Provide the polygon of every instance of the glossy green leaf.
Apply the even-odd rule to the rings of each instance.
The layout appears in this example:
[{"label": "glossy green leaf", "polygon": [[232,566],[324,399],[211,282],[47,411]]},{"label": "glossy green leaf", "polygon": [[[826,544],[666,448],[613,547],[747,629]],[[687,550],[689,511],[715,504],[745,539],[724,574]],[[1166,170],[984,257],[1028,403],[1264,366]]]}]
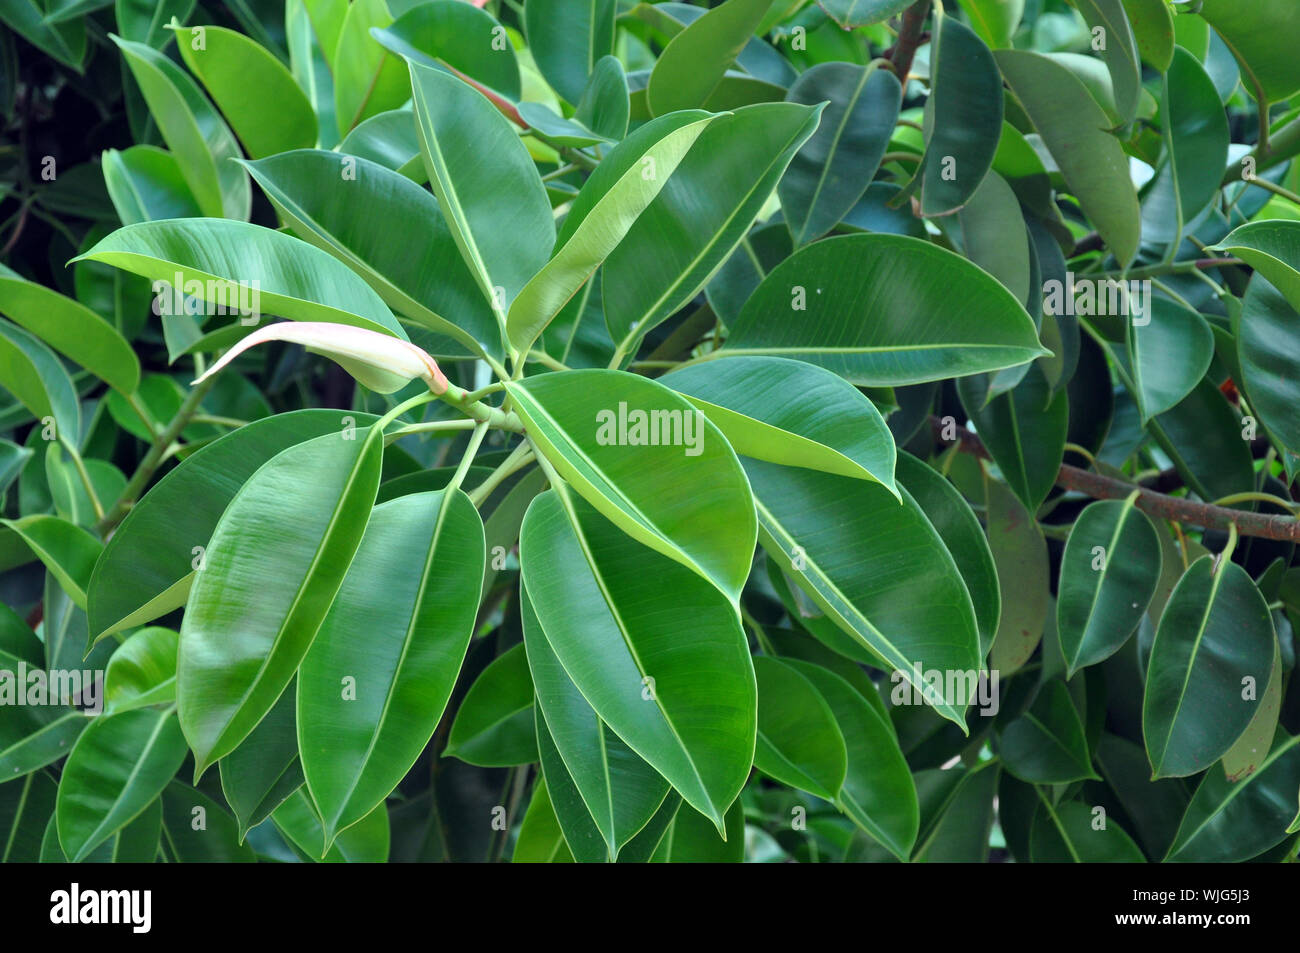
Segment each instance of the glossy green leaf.
[{"label": "glossy green leaf", "polygon": [[[506,334],[506,316],[511,304],[546,261],[555,237],[554,218],[536,167],[512,126],[480,92],[446,73],[410,62],[410,73],[422,153],[429,179],[451,233],[482,295],[493,308],[502,336]],[[510,190],[500,188],[503,182],[516,183]]]},{"label": "glossy green leaf", "polygon": [[[157,859],[160,841],[163,811],[161,799],[156,799],[133,820],[118,830],[85,858],[84,863],[154,863]],[[45,829],[44,837],[40,845],[40,863],[68,863],[58,839],[57,818],[52,815]]]},{"label": "glossy green leaf", "polygon": [[755,766],[770,778],[833,802],[840,794],[847,769],[847,757],[844,740],[832,710],[815,686],[795,668],[777,659],[759,656],[754,660],[759,702]]},{"label": "glossy green leaf", "polygon": [[455,717],[444,754],[478,766],[507,767],[536,761],[538,756],[534,713],[534,689],[524,645],[517,644],[494,660],[477,677],[460,705]]},{"label": "glossy green leaf", "polygon": [[1300,64],[1285,46],[1272,41],[1277,36],[1292,35],[1300,26],[1300,9],[1285,0],[1264,0],[1251,4],[1236,3],[1231,0],[1205,0],[1197,11],[1223,39],[1240,64],[1248,91],[1258,86],[1269,103],[1287,99],[1300,90]]},{"label": "glossy green leaf", "polygon": [[1251,407],[1271,434],[1292,452],[1300,447],[1300,416],[1295,412],[1300,403],[1300,313],[1263,274],[1257,274],[1250,283],[1243,299],[1240,318],[1235,327],[1237,355]]},{"label": "glossy green leaf", "polygon": [[652,115],[660,116],[673,111],[704,106],[741,50],[752,36],[770,5],[769,0],[727,0],[692,22],[671,40],[655,64],[647,89],[647,102]]},{"label": "glossy green leaf", "polygon": [[383,863],[388,859],[391,833],[387,808],[382,803],[360,821],[341,833],[331,846],[305,787],[300,788],[286,799],[272,814],[272,821],[278,829],[313,860],[321,860],[328,863]]},{"label": "glossy green leaf", "polygon": [[105,674],[105,712],[111,714],[171,702],[175,700],[175,679],[178,632],[164,627],[145,627],[132,634],[114,651]]},{"label": "glossy green leaf", "polygon": [[394,22],[385,0],[357,0],[348,6],[339,28],[336,48],[326,51],[333,72],[334,108],[339,136],[345,136],[363,120],[378,113],[400,106],[411,95],[402,58],[391,54],[372,37],[370,29],[389,27]]},{"label": "glossy green leaf", "polygon": [[77,392],[69,375],[57,356],[33,334],[7,321],[0,320],[0,382],[44,427],[51,422],[56,426],[49,432],[54,436],[64,436],[75,440],[80,431],[80,408]]},{"label": "glossy green leaf", "polygon": [[[291,447],[266,462],[238,491],[214,529],[188,599],[181,631],[177,673],[177,693],[180,721],[196,760],[196,777],[245,739],[288,685],[316,635],[360,543],[379,484],[382,436],[372,427],[360,434],[324,436]],[[238,624],[240,639],[230,639],[230,625]]]},{"label": "glossy green leaf", "polygon": [[229,863],[251,863],[256,859],[253,849],[246,844],[241,845],[238,838],[236,822],[224,808],[207,795],[178,781],[172,781],[163,792],[162,797],[164,841],[167,853],[182,862]]},{"label": "glossy green leaf", "polygon": [[186,746],[173,709],[132,711],[95,720],[74,745],[60,780],[56,810],[60,845],[70,860],[80,862],[97,846],[140,813],[162,792],[185,758]]},{"label": "glossy green leaf", "polygon": [[893,133],[902,96],[898,79],[887,69],[837,62],[819,64],[806,71],[788,90],[787,101],[813,105],[829,100],[816,133],[797,153],[779,184],[778,194],[796,246],[815,240],[831,230],[861,199],[873,177]]},{"label": "glossy green leaf", "polygon": [[1072,526],[1062,559],[1057,605],[1057,625],[1068,676],[1111,655],[1132,635],[1145,612],[1159,581],[1162,557],[1159,539],[1149,519],[1129,501],[1099,501],[1089,505]]},{"label": "glossy green leaf", "polygon": [[919,809],[913,780],[888,720],[878,713],[848,682],[821,666],[798,660],[788,659],[783,662],[809,680],[831,709],[844,741],[847,753],[847,772],[836,803],[854,822],[901,861],[909,856],[919,830]]},{"label": "glossy green leaf", "polygon": [[1279,729],[1270,752],[1258,770],[1240,781],[1231,782],[1218,770],[1207,771],[1188,806],[1166,860],[1178,862],[1220,863],[1247,860],[1267,850],[1284,839],[1294,806],[1295,792],[1300,786],[1300,736],[1293,737]]},{"label": "glossy green leaf", "polygon": [[813,364],[773,357],[743,357],[721,362],[697,364],[674,371],[658,380],[682,394],[709,417],[739,455],[875,481],[891,489],[894,485],[895,450],[893,437],[876,407],[865,395],[841,378]]},{"label": "glossy green leaf", "polygon": [[[841,630],[901,674],[946,718],[961,725],[968,698],[933,697],[922,674],[934,670],[978,673],[981,668],[980,639],[970,596],[950,553],[918,504],[903,489],[901,502],[881,486],[869,482],[748,459],[744,460],[758,510],[762,546]],[[865,538],[876,541],[869,548],[862,545]]]},{"label": "glossy green leaf", "polygon": [[96,538],[84,529],[58,517],[46,515],[32,515],[16,520],[0,519],[0,524],[14,531],[30,548],[46,567],[78,608],[86,608],[86,588],[96,561],[102,551],[102,546]]},{"label": "glossy green leaf", "polygon": [[840,26],[846,30],[881,22],[901,13],[913,4],[908,0],[818,0],[818,5]]},{"label": "glossy green leaf", "polygon": [[208,216],[247,219],[250,210],[251,192],[245,172],[229,160],[242,155],[235,136],[193,80],[174,62],[150,47],[109,34],[122,53],[149,106],[150,111],[168,148],[176,158],[185,181],[203,213]]},{"label": "glossy green leaf", "polygon": [[1133,395],[1144,420],[1168,411],[1189,395],[1208,370],[1213,357],[1214,343],[1209,324],[1198,314],[1164,297],[1152,297],[1149,311],[1144,320],[1132,315],[1127,323],[1127,342],[1129,366],[1137,387]]},{"label": "glossy green leaf", "polygon": [[756,530],[746,479],[733,451],[719,430],[682,397],[662,385],[622,371],[588,370],[536,377],[508,385],[517,412],[524,421],[531,441],[565,480],[597,510],[638,541],[694,570],[734,601],[749,572]]},{"label": "glossy green leaf", "polygon": [[[756,725],[756,690],[752,665],[736,609],[725,596],[699,576],[637,543],[563,487],[536,497],[526,515],[520,540],[523,580],[546,639],[567,674],[598,715],[637,753],[671,782],[688,802],[722,829],[724,813],[743,785],[753,759]],[[669,605],[649,596],[652,591],[674,593]],[[691,639],[676,637],[689,628]]]},{"label": "glossy green leaf", "polygon": [[[495,317],[465,264],[432,195],[402,175],[364,159],[320,150],[290,152],[247,165],[251,173],[298,236],[335,256],[358,272],[391,308],[431,330],[453,337],[472,353],[487,353],[501,359],[503,352]],[[411,237],[399,245],[392,240],[395,233]],[[357,216],[357,207],[369,208],[373,214]]]},{"label": "glossy green leaf", "polygon": [[221,790],[236,817],[239,839],[242,844],[249,830],[259,824],[305,783],[302,764],[299,758],[295,692],[288,688],[245,740],[220,762]]},{"label": "glossy green leaf", "polygon": [[260,44],[239,32],[218,26],[178,28],[178,48],[187,67],[202,83],[235,132],[250,157],[259,158],[292,149],[312,147],[317,141],[317,120],[311,105],[286,67]]},{"label": "glossy green leaf", "polygon": [[[525,354],[548,325],[622,241],[644,210],[653,202],[691,148],[713,119],[706,117],[693,122],[667,127],[664,135],[630,161],[630,166],[616,181],[591,179],[582,190],[594,189],[590,204],[574,205],[551,259],[530,279],[510,305],[506,326],[511,348]],[[619,167],[630,160],[619,158]]]},{"label": "glossy green leaf", "polygon": [[691,300],[738,245],[772,193],[795,153],[817,129],[819,109],[792,103],[765,103],[742,107],[713,121],[603,266],[603,305],[610,336],[626,355],[641,337]]},{"label": "glossy green leaf", "polygon": [[428,180],[420,153],[419,133],[413,122],[413,108],[409,105],[377,114],[359,124],[338,146],[338,151],[344,154],[367,159],[404,176],[419,184]]},{"label": "glossy green leaf", "polygon": [[1023,16],[1025,8],[1025,0],[958,0],[958,4],[966,15],[971,26],[983,41],[992,48],[1009,47]]},{"label": "glossy green leaf", "polygon": [[1023,781],[1030,783],[1062,783],[1098,777],[1092,767],[1083,724],[1065,683],[1058,678],[1044,684],[1031,708],[1002,728],[998,748],[999,755],[1008,772]]},{"label": "glossy green leaf", "polygon": [[518,100],[521,94],[520,71],[516,53],[503,28],[492,15],[471,4],[442,2],[420,3],[405,10],[387,27],[373,29],[372,34],[379,43],[394,54],[431,66],[445,66],[472,78],[511,100]]},{"label": "glossy green leaf", "polygon": [[995,53],[998,66],[1054,158],[1071,192],[1122,265],[1130,263],[1137,253],[1141,235],[1141,221],[1136,192],[1129,175],[1129,161],[1117,138],[1108,131],[1110,125],[1103,111],[1082,82],[1064,66],[1041,54],[1017,50],[1000,50]]},{"label": "glossy green leaf", "polygon": [[1007,483],[1032,514],[1037,511],[1055,483],[1063,458],[1068,426],[1068,397],[1065,391],[1052,392],[1041,371],[1034,367],[1013,390],[980,407],[969,377],[958,381],[958,390],[965,409]]},{"label": "glossy green leaf", "polygon": [[251,423],[196,451],[162,479],[131,510],[109,540],[91,575],[87,593],[89,623],[92,640],[98,641],[108,634],[150,621],[185,604],[198,566],[221,516],[237,492],[259,467],[287,447],[326,434],[347,435],[374,419],[366,415],[351,415],[338,411],[308,409],[279,415]]},{"label": "glossy green leaf", "polygon": [[1244,697],[1247,677],[1259,686],[1250,693],[1252,697],[1268,682],[1275,636],[1267,604],[1248,574],[1238,565],[1205,555],[1190,566],[1176,587],[1162,615],[1148,665],[1143,708],[1143,734],[1154,777],[1183,777],[1199,772],[1222,757],[1249,725],[1256,705]]},{"label": "glossy green leaf", "polygon": [[[727,811],[723,827],[716,829],[710,826],[705,818],[698,813],[686,810],[677,811],[654,852],[650,862],[663,863],[739,863],[744,859],[745,839],[744,808],[738,798]],[[724,828],[726,836],[718,836]]]},{"label": "glossy green leaf", "polygon": [[1079,801],[1068,801],[1049,808],[1043,804],[1035,815],[1030,835],[1030,859],[1037,863],[1142,863],[1145,859],[1135,843],[1112,817],[1100,818],[1090,806]]},{"label": "glossy green leaf", "polygon": [[614,50],[615,20],[618,4],[613,0],[531,0],[524,7],[523,20],[530,51],[546,81],[568,102],[577,104],[597,61]]},{"label": "glossy green leaf", "polygon": [[629,90],[626,74],[619,59],[612,55],[605,55],[597,61],[581,97],[575,107],[574,120],[609,140],[620,140],[626,136],[630,117]]},{"label": "glossy green leaf", "polygon": [[1150,433],[1169,457],[1188,487],[1207,501],[1254,489],[1254,473],[1248,435],[1250,430],[1214,383],[1203,378],[1185,399],[1170,410],[1153,419],[1148,425]]},{"label": "glossy green leaf", "polygon": [[0,265],[0,313],[33,333],[47,344],[124,393],[131,394],[140,380],[140,363],[129,344],[113,326],[77,301],[23,278]]},{"label": "glossy green leaf", "polygon": [[[1000,592],[998,571],[986,536],[970,506],[955,487],[933,468],[905,451],[898,454],[897,476],[938,534],[955,562],[971,598],[980,635],[980,656],[985,657],[998,629],[1004,602]],[[1022,579],[1014,582],[1017,603],[1023,598]]]},{"label": "glossy green leaf", "polygon": [[[655,815],[669,790],[667,781],[629,747],[600,718],[569,677],[549,641],[524,590],[521,596],[521,611],[528,662],[536,690],[538,714],[538,741],[542,764],[556,812],[571,849],[579,859],[611,860]],[[577,840],[581,833],[587,833],[586,844]]]},{"label": "glossy green leaf", "polygon": [[879,234],[836,237],[805,247],[772,270],[745,306],[719,356],[771,355],[800,359],[826,368],[859,385],[888,386],[921,382],[1022,364],[1043,353],[1028,315],[1011,294],[994,279],[955,254],[919,239]]},{"label": "glossy green leaf", "polygon": [[307,784],[324,821],[327,839],[366,815],[389,794],[415,762],[440,720],[466,652],[478,607],[485,557],[482,520],[463,492],[445,490],[404,496],[375,507],[348,574],[302,666],[297,686],[299,738]]},{"label": "glossy green leaf", "polygon": [[574,858],[567,844],[544,780],[539,776],[533,787],[533,791],[521,824],[512,859],[513,863],[573,863]]},{"label": "glossy green leaf", "polygon": [[969,202],[991,167],[1001,134],[1003,115],[1003,99],[998,66],[984,42],[969,27],[953,16],[936,16],[936,34],[931,44],[932,93],[927,108],[925,157],[917,176],[922,177],[921,213],[929,217],[953,214]]},{"label": "glossy green leaf", "polygon": [[[1000,769],[995,761],[985,761],[967,772],[960,778],[944,802],[940,812],[924,819],[913,855],[913,862],[940,863],[985,863],[988,859]],[[919,790],[922,784],[922,775],[916,775]],[[924,815],[925,797],[921,794]]]}]

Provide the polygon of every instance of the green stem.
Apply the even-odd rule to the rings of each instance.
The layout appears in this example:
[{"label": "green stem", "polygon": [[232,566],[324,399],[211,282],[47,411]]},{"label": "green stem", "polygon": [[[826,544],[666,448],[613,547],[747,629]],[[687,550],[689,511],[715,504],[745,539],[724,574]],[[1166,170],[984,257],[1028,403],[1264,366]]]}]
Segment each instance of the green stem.
[{"label": "green stem", "polygon": [[1254,185],[1287,199],[1295,204],[1300,205],[1300,195],[1294,192],[1257,175],[1257,176],[1251,179],[1244,180],[1247,185]]},{"label": "green stem", "polygon": [[1104,279],[1114,279],[1139,280],[1167,275],[1189,273],[1200,269],[1240,265],[1245,264],[1242,260],[1234,257],[1217,257],[1166,263],[1131,269],[1126,272],[1107,271],[1098,273],[1096,277]]},{"label": "green stem", "polygon": [[398,430],[385,434],[385,444],[388,445],[405,436],[420,433],[438,433],[473,429],[481,424],[471,419],[455,419],[453,420],[442,420],[408,425]]},{"label": "green stem", "polygon": [[534,454],[531,445],[522,441],[507,458],[478,486],[468,495],[476,507],[481,505],[502,482],[534,460]]},{"label": "green stem", "polygon": [[484,439],[489,428],[488,424],[484,422],[477,425],[471,437],[467,449],[460,462],[454,475],[447,488],[449,491],[459,489]]},{"label": "green stem", "polygon": [[534,350],[528,354],[528,360],[541,364],[553,370],[559,371],[570,370],[568,366],[552,357],[544,351]]},{"label": "green stem", "polygon": [[198,410],[203,399],[216,382],[217,376],[206,379],[192,388],[174,417],[165,429],[157,436],[119,498],[105,516],[96,523],[96,530],[104,536],[121,521],[142,493],[163,459],[166,452],[176,440]]},{"label": "green stem", "polygon": [[152,441],[157,435],[154,422],[148,412],[140,403],[137,394],[132,394],[125,397],[127,403],[136,414],[145,426],[146,430],[149,434]]},{"label": "green stem", "polygon": [[778,655],[770,643],[762,626],[742,604],[738,604],[739,611],[743,621],[753,629],[758,643],[764,654],[774,657]]},{"label": "green stem", "polygon": [[196,414],[192,419],[192,423],[205,423],[217,426],[221,426],[233,428],[237,428],[248,425],[249,421],[242,420],[228,417],[210,415]]},{"label": "green stem", "polygon": [[474,394],[452,384],[444,394],[438,396],[476,421],[489,424],[496,428],[518,433],[523,433],[523,424],[516,414],[492,407],[474,399]]},{"label": "green stem", "polygon": [[80,479],[91,503],[97,520],[103,520],[105,513],[102,504],[97,495],[83,459],[77,449],[70,442],[60,441],[71,457]]}]

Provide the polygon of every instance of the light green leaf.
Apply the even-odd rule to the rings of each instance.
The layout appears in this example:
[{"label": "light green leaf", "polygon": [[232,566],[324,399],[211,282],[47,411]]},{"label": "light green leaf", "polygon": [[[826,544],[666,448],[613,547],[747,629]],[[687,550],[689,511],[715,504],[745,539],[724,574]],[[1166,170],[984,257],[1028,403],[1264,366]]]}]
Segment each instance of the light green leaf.
[{"label": "light green leaf", "polygon": [[105,712],[109,715],[154,705],[173,702],[175,698],[175,679],[178,632],[164,627],[146,627],[135,632],[114,651],[104,676]]},{"label": "light green leaf", "polygon": [[140,380],[140,363],[129,344],[113,326],[76,300],[23,278],[0,264],[0,313],[27,329],[49,345],[125,394],[133,393]]},{"label": "light green leaf", "polygon": [[185,292],[231,314],[247,303],[257,316],[268,313],[296,320],[328,322],[365,328],[405,339],[406,335],[383,301],[361,278],[325,252],[291,236],[261,226],[217,219],[178,219],[129,225],[112,233],[74,261],[90,258],[174,287],[179,275]]},{"label": "light green leaf", "polygon": [[[628,746],[602,720],[569,677],[545,634],[525,590],[521,591],[520,607],[529,667],[536,687],[539,749],[552,800],[571,848],[579,859],[614,860],[619,852],[655,815],[668,792],[668,782]],[[588,833],[589,845],[577,841],[582,833]]]},{"label": "light green leaf", "polygon": [[161,53],[141,43],[110,35],[122,52],[143,94],[164,141],[179,163],[182,174],[201,210],[207,216],[247,220],[250,211],[251,193],[246,173],[229,159],[241,157],[239,145],[229,128],[192,79],[177,65]]},{"label": "light green leaf", "polygon": [[773,779],[830,801],[837,801],[847,772],[847,757],[844,739],[831,708],[811,681],[792,666],[777,659],[761,656],[753,659],[758,686],[758,729],[754,766]]},{"label": "light green leaf", "polygon": [[[317,141],[317,120],[311,105],[286,67],[260,44],[236,31],[217,26],[178,27],[178,48],[187,67],[197,76],[231,125],[249,156],[256,159],[295,148],[311,148]],[[202,48],[197,48],[199,34],[194,31],[202,31]]]},{"label": "light green leaf", "polygon": [[[297,688],[299,741],[307,785],[323,819],[327,842],[382,803],[416,761],[438,724],[465,656],[477,612],[485,559],[482,520],[464,492],[442,490],[403,496],[375,507],[349,571],[302,665]],[[354,692],[350,698],[342,688],[350,677]]]},{"label": "light green leaf", "polygon": [[[764,206],[792,158],[817,127],[820,109],[792,103],[767,103],[739,108],[714,120],[605,263],[603,270],[603,303],[609,335],[625,355],[631,353],[642,336],[692,300],[741,241]],[[630,142],[648,130],[649,124],[625,141]],[[621,174],[622,162],[609,174]],[[628,161],[636,157],[629,147]]]},{"label": "light green leaf", "polygon": [[867,234],[831,238],[805,247],[771,271],[746,304],[719,356],[770,355],[799,359],[822,366],[859,385],[886,386],[924,382],[1022,364],[1044,353],[1027,312],[1002,285],[960,256],[919,239],[893,235]]},{"label": "light green leaf", "polygon": [[[195,777],[242,742],[285,690],[313,641],[359,545],[379,484],[382,437],[373,427],[349,440],[343,434],[319,437],[285,450],[263,465],[238,492],[218,522],[205,553],[203,570],[196,575],[182,623],[177,674],[177,695],[181,725],[196,757]],[[230,639],[231,619],[239,620],[240,639]]]},{"label": "light green leaf", "polygon": [[721,431],[738,454],[773,462],[875,481],[893,490],[895,449],[893,437],[875,405],[856,388],[823,368],[797,361],[768,357],[739,357],[731,360],[690,365],[659,378],[698,407]]},{"label": "light green leaf", "polygon": [[700,574],[734,602],[748,574],[757,530],[746,478],[732,449],[718,429],[682,397],[661,384],[622,371],[584,370],[536,377],[507,386],[533,445],[580,495],[631,537]]},{"label": "light green leaf", "polygon": [[[626,236],[644,210],[653,201],[714,117],[707,117],[682,125],[675,125],[632,160],[628,169],[615,181],[590,179],[581,191],[593,190],[591,199],[581,207],[581,217],[572,226],[567,222],[552,258],[531,278],[510,305],[506,327],[512,349],[526,354],[540,334]],[[577,201],[570,213],[571,220],[577,211]],[[628,147],[626,142],[613,151]]]},{"label": "light green leaf", "polygon": [[[749,652],[734,605],[705,580],[631,539],[562,486],[536,498],[526,515],[521,536],[522,577],[545,637],[564,670],[603,721],[672,784],[692,806],[723,830],[723,815],[743,785],[753,760],[756,728],[756,688]],[[672,592],[671,603],[650,597],[651,593]],[[678,637],[689,629],[691,639]]]},{"label": "light green leaf", "polygon": [[916,502],[903,489],[901,502],[885,488],[870,482],[748,459],[744,461],[758,509],[761,542],[769,557],[788,573],[838,627],[882,660],[882,665],[896,670],[946,718],[964,727],[963,710],[971,699],[933,697],[922,674],[935,669],[976,674],[981,670],[979,634],[970,596],[950,553]]},{"label": "light green leaf", "polygon": [[72,862],[80,862],[101,843],[133,819],[154,801],[179,769],[188,751],[172,708],[163,711],[141,710],[97,718],[82,734],[71,751],[60,781],[56,809],[59,839],[62,849]]},{"label": "light green leaf", "polygon": [[492,661],[477,677],[462,701],[453,722],[444,756],[455,757],[470,764],[487,767],[507,767],[537,761],[538,756],[534,713],[534,689],[523,643],[514,646]]},{"label": "light green leaf", "polygon": [[[537,168],[512,126],[481,93],[449,74],[410,62],[410,74],[423,156],[431,184],[452,235],[480,291],[496,315],[501,335],[505,338],[508,309],[532,276],[545,264],[555,237],[554,219]],[[513,183],[511,189],[502,189],[503,182]]]}]

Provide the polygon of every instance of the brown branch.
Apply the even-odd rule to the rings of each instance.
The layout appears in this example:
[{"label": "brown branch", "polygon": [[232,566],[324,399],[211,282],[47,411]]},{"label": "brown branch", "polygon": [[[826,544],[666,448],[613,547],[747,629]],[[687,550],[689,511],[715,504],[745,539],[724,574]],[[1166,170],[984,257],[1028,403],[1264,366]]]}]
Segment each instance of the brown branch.
[{"label": "brown branch", "polygon": [[896,75],[906,91],[907,81],[916,52],[925,37],[924,24],[931,7],[931,0],[919,0],[904,12],[897,41],[894,46],[886,55]]},{"label": "brown branch", "polygon": [[[1227,530],[1235,524],[1240,535],[1296,542],[1300,542],[1300,521],[1284,516],[1276,516],[1232,509],[1170,496],[1064,463],[1057,476],[1056,485],[1096,499],[1126,499],[1136,488],[1140,492],[1135,506],[1151,516],[1210,529]],[[958,445],[960,450],[983,459],[992,458],[976,434],[959,426],[955,428],[955,440],[946,442]],[[931,415],[930,422],[936,437],[942,441],[943,421]]]}]

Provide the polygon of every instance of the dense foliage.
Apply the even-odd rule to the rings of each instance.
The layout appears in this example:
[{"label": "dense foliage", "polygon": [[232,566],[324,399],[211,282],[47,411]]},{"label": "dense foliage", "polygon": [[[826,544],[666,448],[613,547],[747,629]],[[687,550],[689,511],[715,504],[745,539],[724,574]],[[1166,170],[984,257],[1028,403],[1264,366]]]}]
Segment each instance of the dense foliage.
[{"label": "dense foliage", "polygon": [[570,861],[1292,861],[1300,838],[1300,692],[1294,674],[1300,606],[1300,411],[1300,64],[1295,0],[733,0],[697,4],[624,0],[2,0],[0,44],[0,594],[0,850],[5,861]]}]

